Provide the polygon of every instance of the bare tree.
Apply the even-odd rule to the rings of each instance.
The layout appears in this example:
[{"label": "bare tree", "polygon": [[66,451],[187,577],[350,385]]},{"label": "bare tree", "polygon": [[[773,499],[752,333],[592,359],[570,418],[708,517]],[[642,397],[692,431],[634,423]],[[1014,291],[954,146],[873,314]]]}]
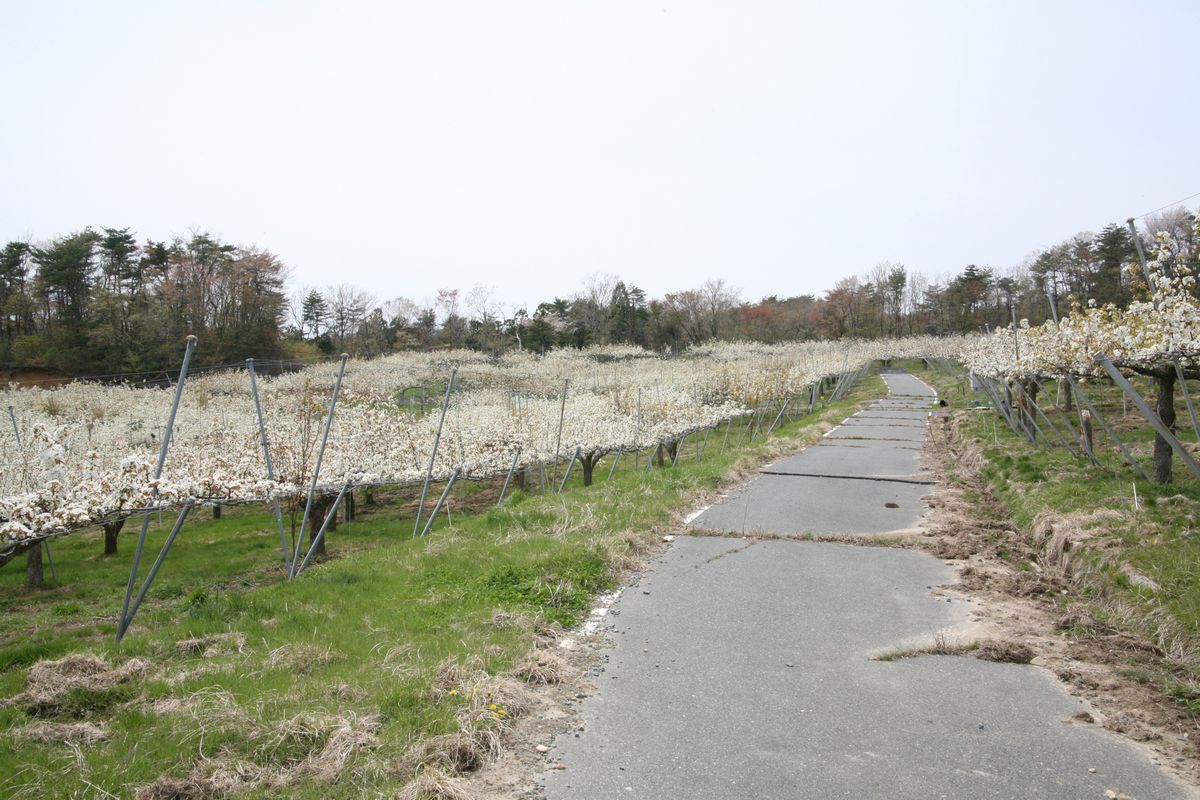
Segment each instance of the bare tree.
[{"label": "bare tree", "polygon": [[342,351],[350,351],[350,341],[357,333],[366,316],[367,311],[373,301],[371,295],[362,288],[349,284],[340,284],[330,288],[326,293],[330,303],[330,321],[329,330],[336,349]]}]

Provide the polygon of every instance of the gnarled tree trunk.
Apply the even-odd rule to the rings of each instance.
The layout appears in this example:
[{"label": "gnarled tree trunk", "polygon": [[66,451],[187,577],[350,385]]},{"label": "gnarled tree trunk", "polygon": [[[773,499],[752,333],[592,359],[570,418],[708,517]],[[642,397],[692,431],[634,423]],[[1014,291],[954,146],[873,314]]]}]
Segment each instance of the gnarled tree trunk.
[{"label": "gnarled tree trunk", "polygon": [[33,589],[42,587],[44,583],[44,578],[42,562],[43,543],[39,541],[27,548],[26,555],[26,582],[27,588]]},{"label": "gnarled tree trunk", "polygon": [[[1176,420],[1175,400],[1176,377],[1173,370],[1166,370],[1154,376],[1157,391],[1156,412],[1163,424],[1174,433]],[[1170,483],[1172,478],[1172,448],[1165,438],[1156,433],[1154,441],[1153,460],[1154,480],[1159,483]]]},{"label": "gnarled tree trunk", "polygon": [[104,537],[104,556],[116,555],[118,552],[118,536],[127,521],[123,518],[118,520],[107,523],[103,525]]}]

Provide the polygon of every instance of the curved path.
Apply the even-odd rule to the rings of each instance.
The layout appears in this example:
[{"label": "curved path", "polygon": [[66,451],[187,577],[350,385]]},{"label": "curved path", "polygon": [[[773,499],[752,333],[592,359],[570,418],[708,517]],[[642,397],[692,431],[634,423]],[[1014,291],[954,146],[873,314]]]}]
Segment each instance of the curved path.
[{"label": "curved path", "polygon": [[[599,690],[582,704],[585,727],[579,735],[559,737],[552,754],[565,767],[545,775],[546,796],[554,800],[616,798],[685,798],[691,800],[1003,798],[1100,799],[1110,790],[1144,800],[1195,797],[1128,741],[1096,727],[1068,721],[1086,706],[1063,691],[1049,673],[1036,667],[994,664],[967,657],[924,656],[883,663],[871,657],[965,623],[965,604],[934,597],[929,589],[953,581],[952,569],[932,556],[912,551],[816,542],[681,536],[613,606],[608,664],[596,680]],[[910,376],[887,374],[892,393],[802,453],[772,465],[741,492],[703,513],[693,524],[712,530],[873,533],[912,526],[922,513],[918,446],[933,392]]]}]

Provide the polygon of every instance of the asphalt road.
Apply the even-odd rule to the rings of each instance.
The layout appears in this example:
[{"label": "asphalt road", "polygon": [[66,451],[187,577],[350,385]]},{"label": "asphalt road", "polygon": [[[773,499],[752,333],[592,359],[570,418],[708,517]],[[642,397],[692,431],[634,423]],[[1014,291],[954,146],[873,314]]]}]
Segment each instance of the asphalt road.
[{"label": "asphalt road", "polygon": [[[558,738],[550,756],[566,768],[545,775],[545,795],[552,800],[618,798],[713,800],[827,798],[898,800],[936,798],[1045,798],[1049,800],[1100,800],[1110,788],[1142,800],[1195,797],[1126,740],[1095,726],[1068,721],[1084,704],[1066,694],[1050,674],[1036,667],[994,664],[968,657],[928,656],[885,662],[872,657],[915,644],[965,621],[967,605],[936,596],[930,590],[953,580],[950,568],[936,558],[913,551],[813,542],[689,536],[678,538],[635,586],[625,590],[608,617],[612,645],[595,694],[583,701],[584,730]],[[851,475],[858,467],[885,475],[921,476],[917,451],[892,452],[892,443],[860,453],[839,443],[818,446],[819,461],[798,456],[775,464],[838,470],[844,477],[823,479],[767,474],[753,481],[780,495],[795,481],[792,529],[808,529],[819,519],[834,525],[832,513],[820,511],[832,480],[858,487],[846,496],[867,507],[880,498],[869,491],[880,475]],[[888,376],[894,406],[928,404],[910,376]],[[845,532],[881,519],[844,507]],[[891,523],[910,526],[921,511],[903,508]],[[784,505],[776,505],[770,519],[785,520]],[[733,497],[736,515],[747,514]]]}]

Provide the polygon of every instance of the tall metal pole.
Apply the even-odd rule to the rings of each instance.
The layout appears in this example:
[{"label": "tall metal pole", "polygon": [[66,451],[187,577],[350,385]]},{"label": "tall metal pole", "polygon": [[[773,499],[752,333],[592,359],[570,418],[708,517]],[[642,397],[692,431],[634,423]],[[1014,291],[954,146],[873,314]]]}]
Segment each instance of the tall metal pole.
[{"label": "tall metal pole", "polygon": [[306,527],[309,522],[327,441],[331,428],[349,355],[344,353],[341,355],[339,371],[337,376],[317,454],[300,528],[295,541],[295,549],[289,571],[289,579],[293,579],[297,573],[297,565]]},{"label": "tall metal pole", "polygon": [[451,372],[445,391],[439,422],[426,475],[424,481],[416,517],[414,521],[413,538],[417,536],[419,529],[425,501],[431,479],[446,415],[449,401],[457,372],[457,368],[453,368]]},{"label": "tall metal pole", "polygon": [[[177,413],[185,383],[190,362],[197,340],[194,335],[189,335],[186,340],[185,352],[174,394],[154,474],[155,482],[161,477],[172,437]],[[117,630],[117,642],[121,641],[128,627],[128,614],[138,570],[144,549],[152,514],[148,510],[143,517],[143,523],[137,543],[125,594]]]},{"label": "tall metal pole", "polygon": [[[258,423],[262,450],[268,479],[274,483],[275,477],[263,412],[257,385],[253,358],[248,358],[246,362]],[[273,497],[273,508],[277,523],[278,532],[280,537],[282,554],[285,565],[290,565],[291,549],[285,533],[281,508],[281,502],[276,492]]]},{"label": "tall metal pole", "polygon": [[560,412],[560,417],[557,434],[554,461],[554,474],[557,475],[557,467],[560,454],[562,431],[565,418],[565,406],[569,384],[569,380],[564,380],[564,384],[561,401]]}]

